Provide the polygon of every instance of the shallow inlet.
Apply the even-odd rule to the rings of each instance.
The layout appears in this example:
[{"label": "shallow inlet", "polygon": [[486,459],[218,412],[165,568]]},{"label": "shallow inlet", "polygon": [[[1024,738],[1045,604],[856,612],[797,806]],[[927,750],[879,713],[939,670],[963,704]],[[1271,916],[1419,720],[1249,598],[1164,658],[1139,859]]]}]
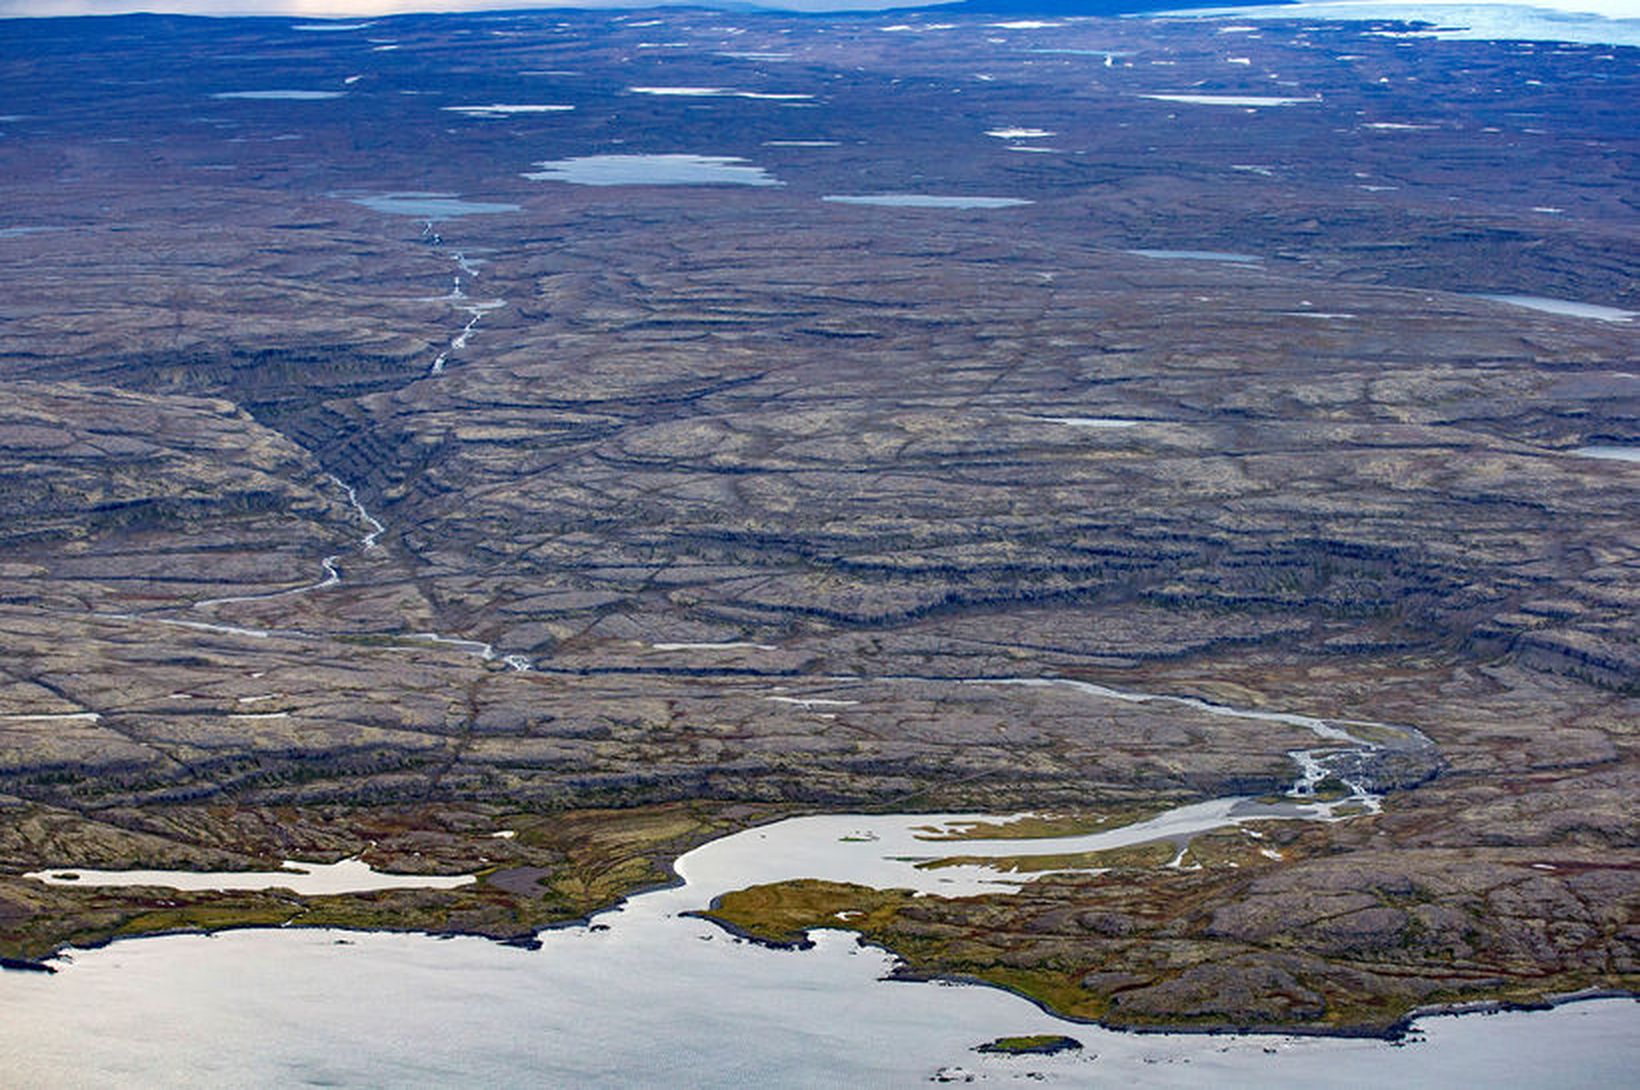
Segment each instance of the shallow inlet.
[{"label": "shallow inlet", "polygon": [[285,889],[304,896],[370,892],[395,889],[450,889],[474,883],[476,878],[470,875],[445,876],[392,874],[377,871],[359,859],[346,859],[327,865],[285,859],[282,870],[267,872],[199,872],[193,871],[62,869],[30,873],[23,875],[50,885],[96,887],[159,887],[182,890],[255,891]]},{"label": "shallow inlet", "polygon": [[[1293,803],[1264,804],[1243,798],[1226,798],[1179,807],[1142,822],[1081,836],[1041,838],[958,840],[930,839],[977,822],[1006,822],[1020,816],[946,813],[881,815],[837,814],[794,818],[719,839],[685,854],[674,866],[684,885],[635,899],[633,906],[679,913],[703,907],[722,894],[750,886],[800,879],[815,879],[953,897],[1011,891],[1041,875],[1005,873],[981,863],[925,868],[917,864],[955,857],[997,859],[1093,852],[1161,841],[1182,843],[1198,833],[1255,820],[1328,819],[1326,807]],[[814,699],[816,706],[853,703]],[[770,698],[798,703],[800,698]]]}]

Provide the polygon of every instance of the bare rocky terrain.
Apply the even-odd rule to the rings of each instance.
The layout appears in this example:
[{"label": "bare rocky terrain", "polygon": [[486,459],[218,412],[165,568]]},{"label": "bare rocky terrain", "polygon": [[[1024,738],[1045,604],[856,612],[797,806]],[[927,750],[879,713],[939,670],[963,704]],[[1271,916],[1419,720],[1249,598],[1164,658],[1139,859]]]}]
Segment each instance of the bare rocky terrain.
[{"label": "bare rocky terrain", "polygon": [[[1412,726],[1429,744],[1387,744],[1363,771],[1384,812],[1277,830],[1279,860],[1238,841],[1203,841],[1197,872],[1130,858],[1101,878],[1043,878],[1018,894],[947,900],[872,894],[868,927],[919,972],[980,976],[1107,1022],[1383,1031],[1416,1005],[1636,984],[1639,468],[1579,450],[1640,444],[1636,367],[1635,50],[1602,46],[1410,40],[1381,25],[1082,19],[1017,29],[971,14],[817,18],[694,11],[397,18],[323,34],[276,20],[111,19],[0,24],[0,954],[26,959],[117,934],[291,921],[478,932],[516,940],[660,880],[675,854],[723,830],[807,810],[1080,811],[1286,791],[1315,735],[1296,724],[990,679],[1068,678],[1233,707]],[[359,854],[385,870],[487,874],[472,890],[310,898],[44,887],[29,869],[148,865],[238,868]],[[577,158],[717,156],[718,184],[587,185],[540,177]],[[853,902],[773,890],[731,923],[783,938]],[[893,207],[826,196],[1007,197],[999,207]],[[1588,317],[1486,297],[1535,296],[1608,308]],[[620,159],[624,171],[677,170],[678,161]]]}]

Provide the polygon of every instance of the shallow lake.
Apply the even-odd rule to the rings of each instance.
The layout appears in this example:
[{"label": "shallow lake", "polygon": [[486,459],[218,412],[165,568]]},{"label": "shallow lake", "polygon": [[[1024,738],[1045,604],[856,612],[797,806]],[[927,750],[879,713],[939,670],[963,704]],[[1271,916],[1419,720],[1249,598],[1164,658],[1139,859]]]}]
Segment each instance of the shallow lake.
[{"label": "shallow lake", "polygon": [[1530,295],[1479,293],[1475,297],[1506,305],[1558,315],[1614,322],[1630,322],[1637,313],[1613,307]]},{"label": "shallow lake", "polygon": [[1234,263],[1252,263],[1262,261],[1261,256],[1229,252],[1198,250],[1144,249],[1133,249],[1125,252],[1139,256],[1162,260],[1189,260]]},{"label": "shallow lake", "polygon": [[[1378,31],[1399,36],[1486,40],[1530,40],[1640,46],[1640,14],[1629,0],[1533,0],[1529,3],[1485,2],[1467,3],[1436,0],[1401,2],[1373,2],[1369,0],[1323,0],[1289,5],[1268,5],[1214,9],[1208,17],[1244,20],[1348,20],[1369,23],[1388,21],[1426,24],[1409,31]],[[1176,17],[1197,17],[1201,12],[1188,10],[1164,14]]]},{"label": "shallow lake", "polygon": [[761,168],[737,157],[688,154],[653,154],[625,155],[615,154],[577,157],[535,163],[539,170],[523,174],[526,179],[595,186],[678,185],[719,185],[778,186],[784,184]]},{"label": "shallow lake", "polygon": [[1135,419],[1104,417],[1062,416],[1046,416],[1037,418],[1044,422],[1082,428],[1119,429],[1139,426],[1143,421]]},{"label": "shallow lake", "polygon": [[518,211],[519,205],[506,203],[469,201],[451,194],[424,192],[395,192],[383,194],[349,197],[351,201],[381,213],[412,216],[425,219],[445,219],[474,214],[493,214]]},{"label": "shallow lake", "polygon": [[952,196],[898,193],[894,194],[848,195],[829,195],[822,198],[826,202],[844,204],[926,209],[994,209],[1020,206],[1034,203],[1029,200],[1016,198],[983,196]]},{"label": "shallow lake", "polygon": [[1640,462],[1640,446],[1607,444],[1595,444],[1574,449],[1570,453],[1585,457],[1623,461]]},{"label": "shallow lake", "polygon": [[455,888],[476,881],[472,876],[403,875],[378,872],[359,859],[346,859],[331,864],[307,863],[287,859],[282,870],[265,872],[206,872],[138,870],[57,869],[25,875],[55,885],[92,886],[157,886],[187,890],[259,890],[288,889],[300,895],[324,895],[406,888]]}]

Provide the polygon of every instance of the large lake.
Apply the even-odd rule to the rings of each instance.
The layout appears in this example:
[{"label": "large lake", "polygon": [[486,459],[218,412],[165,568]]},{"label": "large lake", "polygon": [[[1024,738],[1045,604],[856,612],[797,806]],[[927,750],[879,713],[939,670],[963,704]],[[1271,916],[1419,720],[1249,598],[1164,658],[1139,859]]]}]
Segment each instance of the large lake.
[{"label": "large lake", "polygon": [[[1426,1019],[1412,1042],[1111,1033],[1054,1019],[1015,995],[984,987],[884,982],[894,959],[842,932],[820,932],[811,951],[779,951],[736,940],[711,924],[682,915],[724,889],[792,873],[866,871],[892,882],[905,854],[969,853],[984,842],[932,844],[913,835],[915,826],[953,815],[908,815],[895,818],[844,816],[796,819],[712,842],[678,860],[684,885],[642,895],[586,926],[545,932],[541,950],[527,951],[475,939],[303,930],[264,930],[126,941],[64,958],[58,974],[0,973],[0,1069],[18,1086],[728,1086],[914,1086],[937,1075],[1003,1083],[1036,1076],[1056,1085],[1332,1087],[1391,1086],[1598,1087],[1624,1085],[1640,1063],[1640,1005],[1622,999],[1575,1003],[1553,1011]],[[1070,1032],[1085,1050],[1052,1057],[981,1056],[972,1048],[999,1035]],[[1234,817],[1235,804],[1228,800],[1164,815],[1162,834]]]}]

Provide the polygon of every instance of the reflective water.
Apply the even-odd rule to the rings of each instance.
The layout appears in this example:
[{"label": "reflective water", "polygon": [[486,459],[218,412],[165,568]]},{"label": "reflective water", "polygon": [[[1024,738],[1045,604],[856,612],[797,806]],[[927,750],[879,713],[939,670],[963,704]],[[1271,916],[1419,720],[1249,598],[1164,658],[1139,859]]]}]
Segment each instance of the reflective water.
[{"label": "reflective water", "polygon": [[1237,263],[1249,263],[1262,261],[1261,256],[1228,252],[1197,250],[1133,249],[1124,252],[1153,259],[1172,260],[1192,260]]},{"label": "reflective water", "polygon": [[185,890],[263,890],[288,889],[300,895],[324,895],[412,888],[451,889],[476,882],[472,875],[442,876],[393,874],[376,871],[360,859],[345,859],[329,865],[286,860],[278,872],[196,872],[192,871],[64,869],[28,873],[24,876],[53,885],[134,887],[151,886]]},{"label": "reflective water", "polygon": [[1640,462],[1640,446],[1607,444],[1595,444],[1574,449],[1570,452],[1575,455],[1594,458],[1623,461]]},{"label": "reflective water", "polygon": [[1520,3],[1478,3],[1461,0],[1412,0],[1408,2],[1372,2],[1368,0],[1337,0],[1333,2],[1304,2],[1296,4],[1167,12],[1168,17],[1225,17],[1256,20],[1314,19],[1418,22],[1428,25],[1405,34],[1409,36],[1485,40],[1540,40],[1591,44],[1640,46],[1640,7],[1632,0],[1530,0]]},{"label": "reflective water", "polygon": [[1057,416],[1035,418],[1044,422],[1082,428],[1120,429],[1134,427],[1143,422],[1135,419],[1105,417]]},{"label": "reflective water", "polygon": [[1475,297],[1503,304],[1552,314],[1612,322],[1629,322],[1636,316],[1636,312],[1600,305],[1528,295],[1479,293]]},{"label": "reflective water", "polygon": [[931,209],[993,209],[1019,206],[1034,203],[1029,200],[1016,198],[981,196],[949,196],[914,194],[876,194],[872,195],[829,195],[822,198],[826,202],[842,204]]},{"label": "reflective water", "polygon": [[[936,1077],[1002,1082],[1031,1077],[1062,1086],[1252,1086],[1298,1088],[1393,1086],[1591,1087],[1623,1085],[1640,1059],[1640,1007],[1625,1001],[1584,1002],[1546,1013],[1431,1019],[1405,1048],[1379,1041],[1121,1034],[1059,1021],[1015,995],[988,988],[883,982],[894,960],[838,931],[818,931],[810,951],[771,950],[736,940],[709,923],[683,916],[726,888],[845,863],[836,876],[889,867],[877,880],[895,882],[906,869],[897,852],[981,848],[982,842],[930,845],[902,819],[836,816],[787,822],[710,843],[678,861],[685,885],[641,895],[593,925],[545,932],[537,952],[477,940],[284,929],[127,941],[59,960],[57,974],[0,973],[0,1071],[16,1086],[578,1086],[914,1086]],[[1085,1043],[1084,1051],[1051,1057],[982,1056],[971,1049],[1000,1035],[1067,1032]],[[1043,851],[1062,842],[1033,841]]]},{"label": "reflective water", "polygon": [[505,203],[469,201],[451,194],[420,192],[396,192],[383,194],[352,197],[346,199],[381,213],[412,216],[425,219],[447,219],[465,215],[506,213],[520,210],[518,205]]},{"label": "reflective water", "polygon": [[776,186],[784,184],[761,168],[737,157],[684,154],[618,155],[588,156],[537,162],[538,171],[525,173],[523,177],[538,181],[553,181],[592,186],[666,185],[719,185]]}]

